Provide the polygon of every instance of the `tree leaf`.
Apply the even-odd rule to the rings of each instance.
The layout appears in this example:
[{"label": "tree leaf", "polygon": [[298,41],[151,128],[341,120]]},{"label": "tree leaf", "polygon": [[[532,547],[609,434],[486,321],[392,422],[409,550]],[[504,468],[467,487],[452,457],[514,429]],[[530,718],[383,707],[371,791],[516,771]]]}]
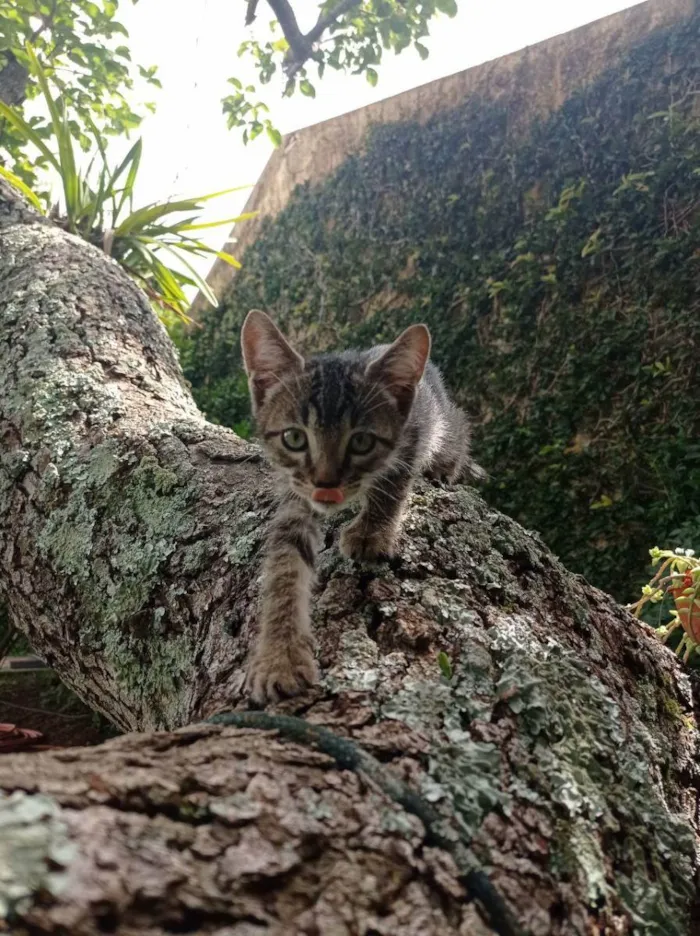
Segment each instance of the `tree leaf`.
[{"label": "tree leaf", "polygon": [[417,51],[418,51],[419,55],[422,60],[426,60],[429,56],[429,52],[428,48],[421,43],[417,41],[414,44]]},{"label": "tree leaf", "polygon": [[258,211],[252,211],[230,218],[212,222],[208,222],[193,224],[185,224],[177,229],[184,231],[190,231],[206,229],[226,225],[231,225],[254,218],[258,215]]},{"label": "tree leaf", "polygon": [[9,182],[20,191],[41,214],[45,213],[44,209],[37,195],[16,175],[1,165],[0,166],[0,176],[4,177]]},{"label": "tree leaf", "polygon": [[435,6],[439,11],[444,13],[451,18],[455,16],[457,12],[457,5],[456,0],[435,0]]},{"label": "tree leaf", "polygon": [[266,130],[268,137],[272,143],[276,148],[280,146],[282,142],[282,135],[280,131],[275,128],[271,125],[266,126]]},{"label": "tree leaf", "polygon": [[32,126],[25,121],[17,112],[0,100],[0,117],[4,118],[25,140],[33,144],[39,150],[46,161],[55,169],[60,172],[60,166],[58,161]]},{"label": "tree leaf", "polygon": [[439,667],[442,675],[446,680],[451,680],[452,676],[452,667],[451,662],[448,656],[444,651],[440,651],[437,658]]},{"label": "tree leaf", "polygon": [[81,209],[80,201],[81,181],[76,168],[71,132],[65,112],[61,115],[51,93],[46,74],[38,61],[31,45],[28,41],[25,47],[29,59],[31,72],[37,78],[49,111],[59,150],[60,174],[63,188],[70,228],[75,229]]}]

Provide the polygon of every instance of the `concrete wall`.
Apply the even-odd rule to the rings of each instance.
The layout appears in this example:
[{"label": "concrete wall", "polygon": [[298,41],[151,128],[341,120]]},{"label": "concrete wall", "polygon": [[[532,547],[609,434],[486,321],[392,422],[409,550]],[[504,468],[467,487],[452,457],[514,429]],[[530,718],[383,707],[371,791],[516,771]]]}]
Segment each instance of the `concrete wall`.
[{"label": "concrete wall", "polygon": [[[259,211],[259,217],[242,225],[236,233],[235,255],[241,260],[247,246],[255,240],[262,219],[276,214],[284,208],[296,186],[307,181],[318,182],[338,168],[348,155],[361,150],[366,133],[372,124],[413,120],[424,121],[437,112],[458,106],[472,93],[491,100],[507,99],[511,105],[513,134],[523,130],[534,120],[560,107],[573,91],[596,78],[612,62],[650,33],[690,16],[697,0],[647,0],[647,2],[511,54],[430,83],[343,115],[289,134],[270,159],[248,201],[245,211]],[[217,297],[221,297],[235,274],[230,266],[217,259],[206,280]],[[198,295],[191,309],[195,317],[206,301]]]}]

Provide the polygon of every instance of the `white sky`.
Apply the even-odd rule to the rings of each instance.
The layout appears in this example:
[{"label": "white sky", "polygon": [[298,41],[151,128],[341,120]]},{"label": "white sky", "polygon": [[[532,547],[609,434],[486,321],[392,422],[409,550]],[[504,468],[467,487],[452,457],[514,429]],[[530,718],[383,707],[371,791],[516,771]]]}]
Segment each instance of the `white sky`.
[{"label": "white sky", "polygon": [[[145,146],[137,192],[139,204],[169,197],[195,195],[256,182],[273,148],[264,134],[244,147],[239,129],[227,130],[220,101],[231,89],[225,80],[232,75],[258,84],[252,65],[237,56],[238,45],[251,31],[244,26],[245,0],[140,0],[135,7],[123,0],[118,16],[129,31],[133,61],[145,65],[156,64],[164,88],[148,94],[157,103],[157,114],[147,117],[139,130]],[[508,53],[631,6],[638,0],[459,0],[459,14],[453,19],[442,16],[433,22],[430,38],[423,40],[432,54],[423,62],[411,48],[399,56],[387,55],[379,69],[379,81],[373,89],[364,78],[327,71],[322,81],[315,81],[317,96],[312,100],[297,94],[292,98],[281,98],[281,81],[261,88],[274,124],[284,133],[312,124]],[[241,211],[248,192],[209,203],[206,220],[229,217]],[[263,38],[272,15],[264,0],[260,0],[255,30]],[[296,0],[295,7],[308,11],[308,26],[315,20],[318,4],[309,0]],[[217,248],[224,242],[228,228],[213,230],[206,240]]]}]

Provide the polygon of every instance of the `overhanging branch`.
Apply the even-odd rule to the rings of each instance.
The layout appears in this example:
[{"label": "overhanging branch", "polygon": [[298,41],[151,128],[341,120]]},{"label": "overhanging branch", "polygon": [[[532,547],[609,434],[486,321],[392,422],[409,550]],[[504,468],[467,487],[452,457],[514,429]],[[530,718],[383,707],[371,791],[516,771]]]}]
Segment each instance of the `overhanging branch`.
[{"label": "overhanging branch", "polygon": [[[362,0],[342,0],[331,10],[320,14],[316,23],[307,34],[301,32],[293,9],[288,0],[268,0],[269,5],[273,11],[289,45],[289,49],[285,57],[284,66],[285,73],[290,77],[294,77],[313,54],[313,48],[327,30],[352,8],[361,5]],[[255,16],[255,0],[249,0],[246,18],[246,24],[250,23]]]},{"label": "overhanging branch", "polygon": [[273,11],[282,29],[284,35],[289,45],[288,59],[292,62],[302,64],[309,58],[312,50],[311,45],[306,37],[299,28],[294,11],[288,0],[268,0],[269,5]]}]

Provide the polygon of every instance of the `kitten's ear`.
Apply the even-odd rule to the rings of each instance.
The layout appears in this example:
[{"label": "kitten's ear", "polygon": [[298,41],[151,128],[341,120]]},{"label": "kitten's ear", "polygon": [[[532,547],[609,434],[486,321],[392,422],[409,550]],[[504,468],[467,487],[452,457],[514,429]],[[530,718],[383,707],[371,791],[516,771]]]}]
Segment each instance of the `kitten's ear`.
[{"label": "kitten's ear", "polygon": [[427,326],[419,324],[408,327],[383,354],[369,365],[366,372],[368,377],[383,385],[396,399],[400,411],[406,416],[412,404],[416,386],[421,379],[430,354],[431,340]]},{"label": "kitten's ear", "polygon": [[268,389],[276,383],[281,382],[283,376],[291,371],[302,371],[305,360],[290,345],[272,320],[263,311],[253,310],[248,313],[241,331],[241,346],[245,370],[248,376],[251,393],[255,406],[260,406]]}]

